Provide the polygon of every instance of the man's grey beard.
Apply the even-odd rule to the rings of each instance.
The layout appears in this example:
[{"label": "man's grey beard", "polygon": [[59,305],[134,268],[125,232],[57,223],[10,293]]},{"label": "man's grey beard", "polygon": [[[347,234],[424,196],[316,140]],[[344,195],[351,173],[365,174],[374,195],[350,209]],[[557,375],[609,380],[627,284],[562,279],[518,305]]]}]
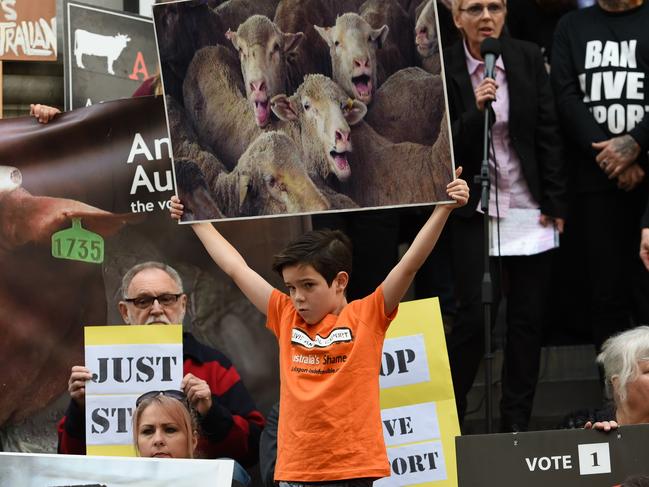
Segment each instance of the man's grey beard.
[{"label": "man's grey beard", "polygon": [[184,314],[179,317],[179,319],[177,322],[173,322],[168,319],[166,315],[162,315],[158,317],[154,317],[150,316],[148,317],[146,322],[145,325],[154,324],[182,324],[184,318]]}]

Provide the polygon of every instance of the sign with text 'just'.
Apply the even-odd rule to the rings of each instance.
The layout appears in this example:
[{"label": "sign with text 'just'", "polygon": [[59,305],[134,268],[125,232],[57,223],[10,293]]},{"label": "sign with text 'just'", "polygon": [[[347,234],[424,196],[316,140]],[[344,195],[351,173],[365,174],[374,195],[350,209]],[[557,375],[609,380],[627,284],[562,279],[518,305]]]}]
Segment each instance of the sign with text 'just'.
[{"label": "sign with text 'just'", "polygon": [[86,437],[88,454],[103,455],[130,455],[134,453],[132,443],[132,421],[136,398],[147,391],[179,389],[183,374],[182,325],[149,325],[137,326],[122,326],[98,326],[85,328],[85,343],[86,365],[93,377],[86,385]]},{"label": "sign with text 'just'", "polygon": [[399,314],[390,327],[384,343],[380,374],[382,417],[384,437],[391,469],[391,476],[375,482],[375,487],[398,487],[410,485],[423,485],[445,487],[457,486],[455,459],[454,437],[459,434],[459,427],[441,317],[437,298],[399,304]]}]

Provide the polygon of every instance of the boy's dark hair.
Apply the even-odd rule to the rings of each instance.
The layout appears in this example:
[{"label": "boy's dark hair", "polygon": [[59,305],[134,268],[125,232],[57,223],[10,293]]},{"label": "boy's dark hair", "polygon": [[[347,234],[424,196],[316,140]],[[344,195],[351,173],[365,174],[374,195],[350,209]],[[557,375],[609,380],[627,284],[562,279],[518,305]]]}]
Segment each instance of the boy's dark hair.
[{"label": "boy's dark hair", "polygon": [[281,252],[273,257],[272,269],[281,276],[284,268],[288,266],[299,265],[311,265],[316,271],[322,275],[330,287],[338,272],[344,271],[351,275],[352,265],[352,244],[350,240],[343,232],[336,230],[323,229],[306,233],[291,243]]}]

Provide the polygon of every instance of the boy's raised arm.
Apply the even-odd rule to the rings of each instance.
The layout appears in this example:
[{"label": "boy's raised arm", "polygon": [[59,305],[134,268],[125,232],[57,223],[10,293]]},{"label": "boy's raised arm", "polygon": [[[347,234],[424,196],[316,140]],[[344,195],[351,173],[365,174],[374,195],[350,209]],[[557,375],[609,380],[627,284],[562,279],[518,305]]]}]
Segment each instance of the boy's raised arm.
[{"label": "boy's raised arm", "polygon": [[[447,185],[447,193],[456,203],[448,205],[438,205],[421,229],[401,260],[390,272],[383,282],[382,287],[384,298],[384,309],[386,314],[390,314],[397,306],[409,287],[415,275],[431,252],[438,239],[451,211],[455,208],[465,205],[468,200],[469,192],[466,182],[460,179],[456,179]],[[462,171],[461,166],[456,169],[456,176],[459,177]]]},{"label": "boy's raised arm", "polygon": [[247,265],[246,261],[232,245],[209,223],[191,225],[193,229],[216,264],[229,276],[233,279],[235,283],[244,294],[259,311],[266,315],[268,304],[273,288],[265,279]]},{"label": "boy's raised arm", "polygon": [[[214,261],[235,283],[243,293],[256,308],[266,316],[267,309],[273,288],[269,283],[249,266],[237,250],[209,223],[198,223],[191,226]],[[182,205],[176,196],[172,197],[171,213],[173,218],[179,218],[182,214]]]}]

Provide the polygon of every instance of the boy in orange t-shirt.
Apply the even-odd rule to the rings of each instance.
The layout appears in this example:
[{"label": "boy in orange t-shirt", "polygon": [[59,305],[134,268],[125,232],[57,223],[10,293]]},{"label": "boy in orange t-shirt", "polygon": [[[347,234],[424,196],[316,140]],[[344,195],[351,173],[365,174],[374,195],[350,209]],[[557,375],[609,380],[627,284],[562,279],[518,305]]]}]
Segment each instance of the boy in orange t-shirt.
[{"label": "boy in orange t-shirt", "polygon": [[[315,482],[345,484],[349,487],[369,487],[374,479],[391,475],[382,433],[379,402],[379,372],[383,342],[386,330],[397,311],[398,304],[410,285],[416,273],[432,250],[452,209],[467,203],[469,190],[465,181],[457,178],[447,186],[447,191],[454,204],[437,206],[403,257],[374,292],[365,298],[347,303],[345,292],[351,271],[351,244],[345,235],[337,231],[309,231],[274,258],[273,267],[282,277],[289,291],[289,296],[275,289],[247,265],[243,258],[211,224],[193,224],[192,227],[217,265],[230,276],[254,306],[267,316],[267,326],[278,338],[280,353],[280,411],[275,479],[283,486]],[[183,211],[179,200],[173,196],[171,204],[172,217],[181,218]],[[455,176],[462,174],[459,167]]]}]

